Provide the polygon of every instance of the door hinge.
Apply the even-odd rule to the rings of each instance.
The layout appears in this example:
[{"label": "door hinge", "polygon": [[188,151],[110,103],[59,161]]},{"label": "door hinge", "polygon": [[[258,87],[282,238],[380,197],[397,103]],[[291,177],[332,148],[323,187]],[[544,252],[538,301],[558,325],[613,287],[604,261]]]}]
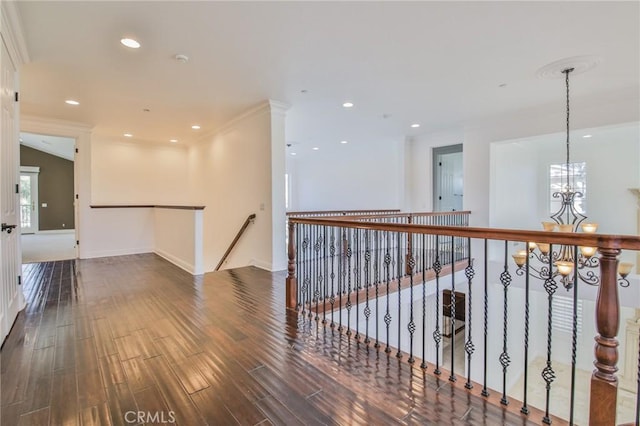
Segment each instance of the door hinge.
[{"label": "door hinge", "polygon": [[79,240],[76,240],[76,245],[79,245]]},{"label": "door hinge", "polygon": [[19,274],[18,279],[18,285],[21,285],[21,277]]},{"label": "door hinge", "polygon": [[19,184],[15,184],[15,190],[16,194],[19,194]]},{"label": "door hinge", "polygon": [[437,198],[440,200],[442,200],[442,197],[440,196]]},{"label": "door hinge", "polygon": [[77,147],[76,149],[75,147],[75,153],[78,153],[79,152]]},{"label": "door hinge", "polygon": [[437,165],[442,166],[442,162],[438,162],[440,163]]},{"label": "door hinge", "polygon": [[15,102],[19,102],[19,92],[15,92]]},{"label": "door hinge", "polygon": [[75,196],[75,199],[79,199],[79,195],[77,193]]}]

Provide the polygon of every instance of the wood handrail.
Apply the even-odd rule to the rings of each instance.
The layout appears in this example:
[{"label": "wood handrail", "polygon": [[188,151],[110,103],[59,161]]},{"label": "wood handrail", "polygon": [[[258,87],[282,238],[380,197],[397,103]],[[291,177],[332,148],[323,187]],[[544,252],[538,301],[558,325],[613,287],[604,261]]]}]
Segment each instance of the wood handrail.
[{"label": "wood handrail", "polygon": [[470,215],[472,211],[445,211],[441,212],[422,212],[400,213],[369,214],[359,215],[349,215],[348,218],[349,220],[366,218],[387,218],[410,217],[433,217],[456,216],[461,216]]},{"label": "wood handrail", "polygon": [[339,217],[327,217],[323,218],[290,218],[290,223],[295,223],[315,225],[321,225],[369,230],[375,230],[461,237],[480,239],[517,241],[524,242],[540,242],[556,244],[572,245],[614,249],[640,250],[640,236],[577,233],[490,228],[429,225],[365,222]]},{"label": "wood handrail", "polygon": [[116,208],[120,209],[125,208],[157,208],[168,209],[191,210],[203,210],[206,206],[200,206],[178,205],[136,205],[133,204],[129,205],[90,205],[90,208],[101,209],[105,209]]},{"label": "wood handrail", "polygon": [[250,223],[256,218],[256,214],[250,214],[247,218],[232,242],[226,251],[218,264],[215,269],[217,272],[224,262],[239,240]]},{"label": "wood handrail", "polygon": [[333,214],[340,215],[344,215],[347,213],[362,213],[363,215],[367,213],[374,213],[381,212],[381,214],[385,214],[398,213],[402,210],[399,209],[368,209],[364,210],[336,210],[314,211],[297,211],[287,212],[286,215],[287,217],[291,216],[306,215],[316,215],[321,214],[325,215]]}]

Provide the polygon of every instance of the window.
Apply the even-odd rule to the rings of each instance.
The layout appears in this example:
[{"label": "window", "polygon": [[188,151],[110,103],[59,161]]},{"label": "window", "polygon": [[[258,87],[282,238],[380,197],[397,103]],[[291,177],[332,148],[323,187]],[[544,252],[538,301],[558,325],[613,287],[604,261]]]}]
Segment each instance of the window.
[{"label": "window", "polygon": [[553,164],[549,166],[550,200],[550,215],[559,211],[561,207],[561,198],[554,198],[553,194],[564,190],[567,184],[567,175],[570,187],[573,191],[582,193],[582,197],[576,197],[574,205],[579,213],[586,214],[586,162],[577,162],[579,163],[559,164]]},{"label": "window", "polygon": [[[572,333],[573,327],[573,300],[572,298],[555,295],[552,300],[552,324],[554,329],[569,333]],[[576,325],[577,335],[581,335],[582,331],[582,313],[583,307],[582,300],[578,300],[576,310]]]}]

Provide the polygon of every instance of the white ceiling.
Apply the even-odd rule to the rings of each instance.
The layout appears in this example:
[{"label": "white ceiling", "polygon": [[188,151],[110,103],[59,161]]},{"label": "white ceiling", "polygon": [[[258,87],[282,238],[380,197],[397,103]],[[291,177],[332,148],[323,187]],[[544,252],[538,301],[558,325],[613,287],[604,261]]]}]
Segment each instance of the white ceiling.
[{"label": "white ceiling", "polygon": [[60,157],[74,162],[75,146],[75,140],[71,138],[21,132],[20,135],[20,143],[23,145]]},{"label": "white ceiling", "polygon": [[[31,62],[23,67],[21,78],[23,113],[94,124],[96,133],[118,137],[129,131],[135,139],[166,142],[173,137],[187,143],[219,126],[267,97],[292,104],[287,120],[287,141],[296,143],[300,149],[336,144],[343,139],[362,145],[372,140],[392,141],[519,109],[564,102],[564,81],[537,79],[536,70],[553,61],[577,55],[598,55],[603,62],[595,69],[572,79],[572,97],[596,100],[618,94],[638,97],[640,76],[640,11],[638,2],[160,2],[142,1],[123,2],[46,2],[26,1],[18,3]],[[134,36],[143,44],[139,50],[126,49],[118,41],[124,36]],[[183,65],[172,58],[178,53],[188,55],[191,61]],[[63,104],[70,97],[82,103],[76,107]],[[341,105],[347,99],[356,105],[347,111]],[[203,127],[198,133],[189,128],[196,122]],[[418,130],[408,127],[415,122],[422,124]]]}]

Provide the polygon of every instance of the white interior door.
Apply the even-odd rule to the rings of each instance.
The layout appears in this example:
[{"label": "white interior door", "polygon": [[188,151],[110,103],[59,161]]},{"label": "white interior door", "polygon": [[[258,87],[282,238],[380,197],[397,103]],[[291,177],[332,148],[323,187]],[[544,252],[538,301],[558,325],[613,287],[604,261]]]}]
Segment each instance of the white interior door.
[{"label": "white interior door", "polygon": [[[20,225],[22,234],[31,234],[39,231],[38,200],[38,177],[39,167],[21,167],[20,172],[19,196],[20,206]],[[38,169],[36,170],[29,170],[31,169]]]},{"label": "white interior door", "polygon": [[0,234],[0,269],[1,273],[0,292],[0,342],[6,337],[19,311],[23,308],[24,300],[19,284],[20,267],[21,263],[20,250],[20,231],[16,229],[19,224],[18,200],[19,150],[17,116],[17,105],[15,101],[16,83],[15,75],[16,71],[3,39],[0,57],[0,103],[1,107],[0,130],[0,220],[2,227]]},{"label": "white interior door", "polygon": [[463,208],[463,157],[461,151],[451,152],[447,152],[446,148],[439,152],[434,152],[434,211],[461,211]]}]

